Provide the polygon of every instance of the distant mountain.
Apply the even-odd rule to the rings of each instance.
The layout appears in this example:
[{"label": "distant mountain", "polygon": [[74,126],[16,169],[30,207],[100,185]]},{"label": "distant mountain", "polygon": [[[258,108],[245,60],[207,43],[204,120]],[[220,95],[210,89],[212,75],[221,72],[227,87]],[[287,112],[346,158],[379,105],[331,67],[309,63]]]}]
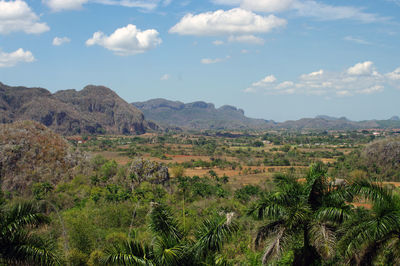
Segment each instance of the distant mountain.
[{"label": "distant mountain", "polygon": [[276,126],[277,128],[299,130],[309,129],[316,130],[350,130],[372,128],[378,128],[379,124],[375,121],[372,120],[359,122],[351,121],[344,117],[340,118],[336,118],[325,116],[318,116],[315,118],[305,118],[297,120],[291,121],[286,121],[282,123],[278,123]]},{"label": "distant mountain", "polygon": [[249,118],[244,115],[244,111],[233,106],[225,105],[219,108],[215,108],[214,104],[200,101],[186,104],[178,101],[171,101],[164,99],[153,99],[145,102],[136,102],[132,104],[141,110],[144,114],[146,118],[152,120],[165,127],[174,126],[189,129],[214,129],[218,130],[225,129],[264,129],[271,128],[276,124],[272,121],[268,121],[261,119],[255,119]]},{"label": "distant mountain", "polygon": [[166,129],[219,130],[275,129],[304,130],[349,130],[379,128],[400,128],[400,119],[397,115],[387,120],[381,120],[351,121],[344,117],[338,118],[324,115],[320,115],[314,118],[306,118],[278,123],[271,120],[255,119],[246,117],[243,110],[229,105],[225,105],[219,108],[215,108],[214,104],[200,101],[186,104],[178,101],[171,101],[164,99],[155,99],[143,102],[137,102],[130,104],[121,99],[116,93],[107,87],[89,85],[80,91],[72,90],[59,91],[53,94],[42,88],[11,87],[0,83],[0,123],[9,123],[24,120],[33,120],[41,123],[57,132],[65,135],[106,133],[111,134],[141,134],[151,130],[157,130],[158,126],[152,120]]},{"label": "distant mountain", "polygon": [[164,99],[153,99],[143,102],[136,102],[132,104],[140,109],[144,114],[146,118],[152,120],[165,127],[179,127],[189,129],[278,129],[301,130],[351,130],[377,128],[400,128],[400,119],[395,116],[388,120],[378,120],[352,121],[344,117],[337,118],[325,115],[319,115],[314,118],[305,118],[277,123],[271,120],[254,119],[246,117],[243,110],[227,105],[217,108],[212,103],[196,102],[186,104],[179,101],[171,101]]},{"label": "distant mountain", "polygon": [[314,118],[318,119],[322,119],[330,121],[336,121],[340,120],[345,121],[350,121],[345,117],[340,117],[340,118],[324,115],[319,115]]},{"label": "distant mountain", "polygon": [[141,111],[126,102],[110,89],[102,86],[87,86],[81,91],[70,90],[60,91],[52,95],[48,90],[41,88],[11,87],[0,83],[0,122],[5,123],[9,123],[22,120],[31,120],[38,121],[57,132],[68,135],[74,134],[95,133],[124,134],[140,134],[145,132],[150,129],[156,129],[157,125],[151,122],[146,121]]}]

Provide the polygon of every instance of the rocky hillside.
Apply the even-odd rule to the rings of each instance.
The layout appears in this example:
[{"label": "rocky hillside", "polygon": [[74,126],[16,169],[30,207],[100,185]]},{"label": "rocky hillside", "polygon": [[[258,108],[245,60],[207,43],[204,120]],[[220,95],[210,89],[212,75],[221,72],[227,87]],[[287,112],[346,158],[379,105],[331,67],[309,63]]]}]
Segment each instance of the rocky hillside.
[{"label": "rocky hillside", "polygon": [[243,110],[232,106],[226,105],[216,109],[213,104],[200,101],[186,104],[178,101],[171,101],[164,99],[153,99],[145,102],[136,102],[132,104],[140,109],[144,114],[146,118],[152,120],[161,125],[166,126],[175,126],[190,129],[264,129],[271,128],[274,124],[274,122],[258,119],[254,119],[246,117]]},{"label": "rocky hillside", "polygon": [[102,86],[88,86],[80,91],[70,90],[62,91],[52,94],[45,89],[41,88],[11,87],[0,83],[0,122],[5,123],[22,120],[32,120],[40,122],[58,133],[67,135],[76,134],[83,134],[87,133],[92,134],[98,133],[119,134],[141,134],[151,129],[155,129],[158,127],[154,123],[146,121],[142,113],[135,107],[127,103],[114,92],[110,89]]},{"label": "rocky hillside", "polygon": [[62,137],[38,122],[30,121],[18,121],[18,122],[6,124],[0,124],[0,180],[2,184],[2,188],[8,191],[15,191],[21,193],[27,193],[32,183],[39,182],[47,182],[53,185],[63,179],[68,171],[82,161],[83,156],[77,151],[72,149]]}]

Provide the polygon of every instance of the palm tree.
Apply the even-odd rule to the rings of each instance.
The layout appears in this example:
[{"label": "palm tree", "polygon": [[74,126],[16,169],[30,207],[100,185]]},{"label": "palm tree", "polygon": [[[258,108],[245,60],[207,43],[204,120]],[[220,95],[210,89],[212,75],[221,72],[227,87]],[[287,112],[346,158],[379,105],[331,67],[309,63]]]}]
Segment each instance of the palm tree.
[{"label": "palm tree", "polygon": [[349,217],[350,207],[345,203],[345,199],[342,187],[334,187],[332,182],[330,182],[326,176],[326,171],[322,163],[316,163],[311,166],[305,179],[306,183],[292,176],[279,174],[274,177],[274,182],[276,186],[275,190],[265,193],[257,203],[249,209],[249,214],[266,221],[264,225],[259,228],[255,242],[256,247],[259,247],[267,238],[268,240],[261,263],[265,264],[275,258],[278,259],[287,251],[294,250],[294,265],[311,265],[318,262],[323,259],[329,259],[335,256],[335,252],[334,248],[336,240],[335,228]]},{"label": "palm tree", "polygon": [[138,241],[134,240],[128,240],[121,244],[115,244],[111,247],[106,250],[107,255],[104,259],[104,264],[107,265],[153,265],[153,251],[150,246],[143,244]]},{"label": "palm tree", "polygon": [[149,227],[154,235],[151,245],[143,244],[135,240],[131,240],[121,245],[116,245],[106,251],[107,256],[105,259],[105,264],[126,265],[204,265],[204,262],[210,262],[215,265],[217,261],[224,261],[217,254],[220,252],[224,243],[238,228],[236,224],[232,220],[231,214],[226,217],[217,216],[212,219],[207,219],[203,221],[202,225],[195,233],[195,240],[193,240],[185,234],[177,220],[173,216],[170,209],[163,204],[157,203],[152,203],[152,208],[150,214],[150,220]]},{"label": "palm tree", "polygon": [[339,243],[339,246],[345,259],[351,264],[364,265],[371,265],[374,260],[380,255],[385,255],[386,264],[394,264],[398,265],[400,262],[400,198],[398,194],[393,193],[393,190],[378,183],[375,183],[364,180],[359,180],[351,184],[348,191],[355,197],[364,198],[368,200],[373,204],[370,210],[358,208],[349,220],[344,223],[341,231],[343,235]]},{"label": "palm tree", "polygon": [[0,209],[0,264],[13,264],[17,265],[21,264],[26,265],[58,265],[59,261],[53,250],[52,243],[44,239],[33,233],[31,229],[37,228],[49,222],[49,218],[45,216],[30,202],[22,202],[7,207],[2,205]]}]

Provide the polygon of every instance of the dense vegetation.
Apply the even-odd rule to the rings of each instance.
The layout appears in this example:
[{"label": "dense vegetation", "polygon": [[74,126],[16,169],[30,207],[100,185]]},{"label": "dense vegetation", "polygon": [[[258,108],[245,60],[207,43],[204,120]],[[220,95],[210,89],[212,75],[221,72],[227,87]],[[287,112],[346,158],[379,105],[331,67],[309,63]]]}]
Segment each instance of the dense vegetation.
[{"label": "dense vegetation", "polygon": [[[2,137],[1,155],[14,160],[2,160],[0,171],[3,191],[0,195],[0,264],[33,265],[258,265],[266,264],[287,265],[397,265],[400,261],[400,199],[396,188],[380,181],[385,180],[393,181],[399,175],[398,162],[399,147],[397,138],[382,138],[375,141],[369,132],[312,132],[304,133],[272,132],[256,134],[215,132],[166,134],[135,137],[99,136],[83,136],[77,139],[70,138],[71,147],[64,141],[53,142],[59,137],[46,129],[26,123],[22,130],[14,130],[10,124]],[[72,156],[71,151],[79,152],[73,164],[60,164],[55,178],[47,177],[44,165],[55,166]],[[40,147],[31,144],[16,148],[22,138],[27,143],[36,137],[50,140],[39,145],[48,153],[34,151]],[[24,177],[30,182],[18,189],[9,186],[4,181],[20,180]],[[56,157],[50,147],[60,147]],[[232,175],[222,174],[228,169]],[[284,164],[276,160],[289,162]]]}]

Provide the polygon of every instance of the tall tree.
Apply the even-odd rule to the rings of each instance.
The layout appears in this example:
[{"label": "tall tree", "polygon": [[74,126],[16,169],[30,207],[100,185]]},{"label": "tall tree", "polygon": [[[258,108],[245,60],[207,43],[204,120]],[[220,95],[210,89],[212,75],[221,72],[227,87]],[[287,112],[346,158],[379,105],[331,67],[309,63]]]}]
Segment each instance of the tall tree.
[{"label": "tall tree", "polygon": [[339,224],[349,217],[350,208],[346,203],[342,187],[335,187],[333,182],[327,178],[325,168],[322,163],[316,163],[311,166],[304,181],[289,175],[275,175],[274,180],[276,188],[272,191],[266,192],[256,204],[250,208],[249,213],[266,222],[259,228],[255,243],[257,248],[267,240],[263,257],[261,263],[266,264],[274,259],[278,259],[286,252],[290,250],[294,251],[294,265],[310,265],[317,264],[323,259],[331,259],[335,254],[334,248],[336,240],[335,230]]},{"label": "tall tree", "polygon": [[386,187],[379,183],[376,183],[365,180],[358,180],[349,186],[349,191],[353,197],[360,199],[367,199],[371,204],[371,209],[357,209],[352,216],[343,226],[341,230],[343,235],[339,243],[339,246],[347,262],[358,265],[371,265],[380,256],[384,256],[385,264],[389,265],[392,264],[396,265],[400,264],[400,198],[398,194],[394,193],[393,189]]}]

